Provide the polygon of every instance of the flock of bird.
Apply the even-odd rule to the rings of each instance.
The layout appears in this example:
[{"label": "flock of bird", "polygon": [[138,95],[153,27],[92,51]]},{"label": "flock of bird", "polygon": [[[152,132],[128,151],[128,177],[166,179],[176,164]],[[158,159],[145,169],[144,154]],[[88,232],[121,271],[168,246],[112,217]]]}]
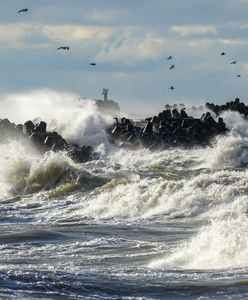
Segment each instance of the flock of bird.
[{"label": "flock of bird", "polygon": [[[68,46],[61,46],[56,49],[58,50],[65,50],[69,51],[70,49],[70,47]],[[28,12],[28,8],[25,8],[21,9],[18,11],[16,12],[19,13],[23,13]],[[89,63],[90,66],[96,66],[96,63],[94,62]]]},{"label": "flock of bird", "polygon": [[[58,50],[65,50],[69,51],[70,50],[69,46],[61,46],[56,49]],[[23,13],[28,11],[28,9],[26,8],[22,9],[21,9],[16,13]],[[170,70],[176,69],[175,68],[175,64],[172,64],[169,69]],[[168,61],[173,59],[173,57],[171,55],[167,57],[167,59]],[[96,66],[96,63],[94,62],[89,63],[90,66]],[[169,88],[172,92],[175,89],[174,86],[170,86]],[[237,61],[235,60],[230,63],[230,64],[235,65],[233,64],[237,64]],[[225,52],[221,52],[220,54],[221,56],[225,56],[226,54]],[[241,75],[239,74],[235,75],[239,78],[241,78]]]},{"label": "flock of bird", "polygon": [[[175,69],[175,64],[172,64],[169,69],[170,70]],[[233,65],[237,64],[237,62],[235,59],[234,61],[233,61],[229,63]],[[167,59],[168,61],[173,59],[173,58],[171,55],[167,57]],[[170,86],[169,89],[173,91],[175,88],[174,86]],[[226,54],[225,52],[221,52],[220,54],[221,56],[225,56]],[[241,78],[241,75],[239,74],[237,74],[236,77]]]}]

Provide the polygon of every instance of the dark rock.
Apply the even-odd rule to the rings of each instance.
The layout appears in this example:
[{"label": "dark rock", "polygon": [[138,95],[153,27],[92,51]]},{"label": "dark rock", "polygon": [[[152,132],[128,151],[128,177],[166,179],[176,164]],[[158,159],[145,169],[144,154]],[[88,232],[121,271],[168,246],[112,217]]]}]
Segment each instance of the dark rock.
[{"label": "dark rock", "polygon": [[[11,123],[8,119],[0,120],[0,134],[1,138],[0,143],[7,142],[11,137],[14,138],[22,137],[21,142],[29,141],[34,146],[42,153],[43,153],[49,150],[56,151],[67,151],[72,158],[73,159],[78,162],[84,162],[92,158],[97,158],[96,154],[93,153],[92,147],[88,146],[83,146],[81,147],[76,144],[69,143],[60,135],[56,132],[47,132],[47,124],[43,121],[41,121],[36,125],[30,120],[23,124],[17,124]],[[125,125],[129,132],[134,132],[133,126],[130,120],[125,118]]]},{"label": "dark rock", "polygon": [[188,116],[185,110],[186,109],[181,109],[180,113],[180,117],[183,118],[188,118]]},{"label": "dark rock", "polygon": [[55,143],[54,138],[51,136],[47,136],[44,141],[44,145],[51,149]]},{"label": "dark rock", "polygon": [[41,147],[44,141],[43,137],[37,132],[34,132],[27,138],[35,144],[35,146],[39,147],[40,145]]},{"label": "dark rock", "polygon": [[51,149],[54,151],[65,151],[67,150],[69,145],[68,144],[65,139],[61,138],[59,141],[55,142],[55,143],[52,147]]},{"label": "dark rock", "polygon": [[[158,116],[149,117],[144,120],[139,122],[139,126],[134,126],[130,124],[126,126],[126,118],[122,118],[120,123],[117,124],[117,122],[113,125],[112,130],[108,130],[111,141],[117,139],[121,140],[124,147],[127,143],[135,146],[140,144],[150,149],[154,149],[158,147],[167,147],[196,146],[194,145],[206,146],[210,145],[210,139],[216,135],[225,133],[227,130],[223,119],[219,118],[218,122],[216,122],[209,112],[204,113],[200,119],[189,117],[183,105],[178,105],[183,109],[180,109],[180,114],[177,108],[177,105],[173,105],[172,111],[167,104],[166,109],[156,115]],[[215,107],[213,103],[208,103],[206,107],[211,108]],[[234,101],[232,105],[241,105],[238,101]],[[220,110],[222,106],[217,106],[216,111]],[[248,109],[247,111],[247,117],[248,115]]]},{"label": "dark rock", "polygon": [[153,124],[150,122],[148,122],[143,130],[143,133],[148,134],[152,134],[153,132]]},{"label": "dark rock", "polygon": [[17,124],[16,127],[17,131],[19,132],[23,132],[23,125],[21,124]]},{"label": "dark rock", "polygon": [[79,163],[82,163],[87,161],[91,159],[91,156],[93,152],[93,148],[89,146],[84,146],[80,147],[74,147],[69,153],[73,160]]},{"label": "dark rock", "polygon": [[23,133],[28,136],[29,136],[33,133],[35,125],[34,127],[34,125],[32,121],[30,120],[26,122],[25,122],[23,126]]},{"label": "dark rock", "polygon": [[180,118],[180,114],[176,108],[172,110],[172,114],[173,118]]},{"label": "dark rock", "polygon": [[115,126],[112,131],[111,133],[113,137],[119,138],[122,133],[122,131],[121,127],[117,126]]},{"label": "dark rock", "polygon": [[159,119],[158,116],[154,116],[151,121],[151,122],[155,125],[159,123]]},{"label": "dark rock", "polygon": [[248,114],[248,106],[246,106],[242,101],[241,103],[239,98],[235,98],[235,100],[233,101],[227,102],[223,105],[216,105],[213,103],[206,103],[206,105],[205,105],[208,109],[213,111],[216,115],[217,116],[223,112],[228,110],[240,112],[239,113],[246,117]]},{"label": "dark rock", "polygon": [[40,134],[45,134],[46,132],[47,124],[43,121],[39,122],[36,126],[35,124],[34,131],[39,133]]}]

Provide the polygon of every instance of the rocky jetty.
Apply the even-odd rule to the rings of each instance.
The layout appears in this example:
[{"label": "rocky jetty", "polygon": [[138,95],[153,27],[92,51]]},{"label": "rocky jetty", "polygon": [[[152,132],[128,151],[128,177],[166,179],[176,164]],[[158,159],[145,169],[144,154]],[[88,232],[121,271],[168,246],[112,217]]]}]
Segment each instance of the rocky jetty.
[{"label": "rocky jetty", "polygon": [[6,143],[13,138],[16,139],[30,142],[40,151],[43,153],[50,150],[55,151],[66,151],[71,158],[76,162],[84,162],[90,160],[94,155],[92,147],[88,146],[80,146],[76,144],[71,143],[67,141],[60,135],[55,131],[51,132],[47,130],[47,125],[45,121],[41,121],[35,125],[30,119],[23,124],[18,124],[12,123],[7,119],[2,119],[0,122],[0,127],[1,143]]},{"label": "rocky jetty", "polygon": [[222,112],[230,110],[232,111],[236,111],[243,115],[244,117],[248,117],[248,106],[242,102],[241,103],[239,98],[237,98],[233,101],[229,101],[222,105],[217,105],[213,103],[206,103],[206,108],[212,111],[217,115],[215,116],[219,116]]},{"label": "rocky jetty", "polygon": [[[206,146],[211,145],[210,140],[217,135],[224,134],[228,131],[222,117],[213,118],[210,112],[203,113],[200,118],[191,117],[187,114],[186,109],[183,105],[175,106],[171,107],[167,104],[164,110],[157,115],[136,122],[125,117],[121,118],[114,118],[115,122],[106,129],[110,142],[116,145],[126,146],[134,148],[141,147],[152,149],[175,147]],[[1,143],[6,143],[10,140],[15,139],[30,143],[42,153],[49,151],[65,151],[76,162],[83,163],[93,158],[97,158],[97,154],[93,152],[92,146],[80,146],[66,140],[59,134],[55,131],[47,131],[47,125],[45,121],[34,122],[29,120],[22,124],[11,123],[7,118],[0,120],[0,129]],[[224,110],[224,106],[220,106],[209,104],[208,108],[213,110],[217,115]],[[233,111],[235,107],[240,109],[244,105],[236,99],[232,105]]]},{"label": "rocky jetty", "polygon": [[210,139],[217,135],[226,133],[227,131],[226,125],[221,117],[216,121],[209,112],[204,113],[200,118],[194,118],[188,115],[185,108],[179,109],[175,108],[169,109],[167,105],[164,110],[157,115],[136,123],[129,119],[124,117],[120,119],[115,118],[115,122],[108,130],[109,135],[112,142],[117,144],[121,143],[125,145],[136,146],[143,146],[151,149],[156,148],[163,148],[175,146],[189,146],[198,145],[205,146],[210,144]]}]

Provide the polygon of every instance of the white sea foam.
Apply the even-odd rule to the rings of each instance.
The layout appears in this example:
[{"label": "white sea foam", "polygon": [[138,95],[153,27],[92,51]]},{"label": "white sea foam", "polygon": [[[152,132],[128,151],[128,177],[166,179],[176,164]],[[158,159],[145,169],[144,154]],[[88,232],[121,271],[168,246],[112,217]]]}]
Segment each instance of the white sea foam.
[{"label": "white sea foam", "polygon": [[[123,218],[134,219],[159,217],[164,218],[187,217],[200,216],[204,218],[215,216],[217,212],[222,215],[238,214],[237,208],[240,207],[241,211],[248,209],[246,192],[248,187],[247,183],[248,173],[243,170],[237,171],[227,170],[214,172],[210,171],[206,172],[201,171],[189,173],[181,179],[177,173],[169,175],[169,178],[164,178],[161,172],[161,177],[144,176],[135,172],[115,173],[108,174],[114,178],[110,183],[96,191],[80,203],[81,208],[79,213],[85,217],[90,217],[100,219]],[[166,177],[167,177],[166,170],[164,170]]]},{"label": "white sea foam", "polygon": [[242,215],[237,219],[227,219],[214,221],[208,226],[203,227],[198,234],[189,241],[178,247],[171,255],[151,262],[150,267],[156,268],[189,269],[215,269],[247,267],[248,265],[248,234],[247,230],[248,222],[247,217]]}]

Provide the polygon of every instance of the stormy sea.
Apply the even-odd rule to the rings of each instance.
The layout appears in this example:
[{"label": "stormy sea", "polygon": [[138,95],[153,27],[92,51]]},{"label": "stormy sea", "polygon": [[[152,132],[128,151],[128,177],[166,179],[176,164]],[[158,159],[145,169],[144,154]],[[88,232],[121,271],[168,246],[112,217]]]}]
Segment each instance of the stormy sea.
[{"label": "stormy sea", "polygon": [[76,163],[63,152],[48,152],[43,154],[11,137],[8,143],[0,144],[0,192],[1,196],[0,217],[0,299],[244,299],[248,297],[248,122],[236,112],[224,112],[224,118],[230,133],[212,140],[212,147],[197,147],[188,149],[176,148],[152,151],[145,149],[134,150],[113,146],[109,141],[104,127],[112,121],[110,117],[103,117],[96,109],[93,102],[86,100],[78,101],[76,95],[46,91],[35,91],[29,93],[5,95],[0,103],[1,118],[7,118],[16,123],[40,118],[48,123],[48,128],[55,129],[68,139],[82,145],[92,145],[99,154],[99,158],[83,163]]}]

